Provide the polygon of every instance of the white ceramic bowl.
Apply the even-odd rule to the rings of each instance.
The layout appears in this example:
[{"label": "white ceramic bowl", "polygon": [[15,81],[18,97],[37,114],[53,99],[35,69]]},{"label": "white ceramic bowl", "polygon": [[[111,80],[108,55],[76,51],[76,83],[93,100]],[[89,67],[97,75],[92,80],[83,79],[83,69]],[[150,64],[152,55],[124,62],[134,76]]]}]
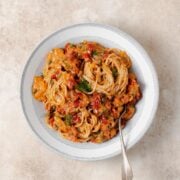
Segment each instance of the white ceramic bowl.
[{"label": "white ceramic bowl", "polygon": [[74,143],[61,138],[57,133],[47,127],[44,121],[45,112],[42,104],[33,99],[31,92],[31,88],[33,80],[33,77],[41,72],[46,54],[54,47],[63,47],[68,42],[77,43],[84,40],[96,41],[108,47],[121,49],[125,50],[132,59],[133,69],[137,76],[139,83],[140,83],[143,96],[141,100],[136,104],[137,111],[124,130],[124,138],[128,148],[130,148],[141,139],[151,124],[157,108],[159,93],[159,89],[157,77],[154,67],[148,55],[138,42],[125,33],[116,28],[104,25],[92,24],[78,24],[57,31],[46,38],[38,45],[32,53],[26,65],[22,76],[21,87],[21,100],[24,113],[29,124],[33,131],[44,143],[56,151],[71,158],[82,160],[98,160],[108,158],[120,154],[121,150],[118,136],[108,141],[101,144],[85,143]]}]

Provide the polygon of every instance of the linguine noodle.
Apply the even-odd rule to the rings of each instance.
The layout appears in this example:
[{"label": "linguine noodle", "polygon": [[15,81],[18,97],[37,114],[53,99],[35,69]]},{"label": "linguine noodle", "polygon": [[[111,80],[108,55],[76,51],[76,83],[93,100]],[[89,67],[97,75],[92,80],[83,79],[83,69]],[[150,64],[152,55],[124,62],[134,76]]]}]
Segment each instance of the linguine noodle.
[{"label": "linguine noodle", "polygon": [[36,76],[35,75],[32,87],[32,92],[35,99],[42,102],[47,110],[46,121],[49,127],[59,132],[66,139],[76,142],[90,142],[101,143],[114,137],[118,132],[118,118],[126,105],[126,112],[122,118],[122,128],[126,125],[127,121],[132,117],[135,112],[135,105],[141,97],[140,89],[135,74],[130,71],[132,64],[130,59],[126,52],[116,49],[107,48],[95,42],[82,41],[82,43],[76,44],[67,43],[64,48],[55,48],[51,51],[48,54],[43,68],[42,75]]}]

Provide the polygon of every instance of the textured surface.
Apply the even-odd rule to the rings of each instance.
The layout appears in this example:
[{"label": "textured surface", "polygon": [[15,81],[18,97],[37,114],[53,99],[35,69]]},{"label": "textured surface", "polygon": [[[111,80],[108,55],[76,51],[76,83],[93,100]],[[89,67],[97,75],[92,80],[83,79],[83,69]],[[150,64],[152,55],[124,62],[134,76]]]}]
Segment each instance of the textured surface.
[{"label": "textured surface", "polygon": [[130,34],[142,44],[151,57],[157,69],[160,83],[160,101],[158,111],[152,126],[142,140],[128,152],[129,158],[133,167],[135,180],[178,180],[180,176],[180,116],[179,112],[180,106],[180,98],[179,94],[180,90],[180,55],[179,51],[180,43],[180,0],[161,0],[157,1],[151,0],[133,0],[89,1],[37,0],[0,0],[0,75],[1,79],[0,88],[0,172],[0,179],[5,180],[54,180],[58,179],[65,180],[97,180],[101,179],[106,180],[112,179],[119,180],[121,176],[120,165],[120,156],[107,160],[95,162],[83,162],[67,159],[52,152],[39,142],[36,137],[32,135],[31,131],[26,122],[22,112],[19,97],[19,92],[20,80],[23,68],[31,52],[37,43],[46,35],[64,26],[82,22],[95,22],[108,24],[116,26]]}]

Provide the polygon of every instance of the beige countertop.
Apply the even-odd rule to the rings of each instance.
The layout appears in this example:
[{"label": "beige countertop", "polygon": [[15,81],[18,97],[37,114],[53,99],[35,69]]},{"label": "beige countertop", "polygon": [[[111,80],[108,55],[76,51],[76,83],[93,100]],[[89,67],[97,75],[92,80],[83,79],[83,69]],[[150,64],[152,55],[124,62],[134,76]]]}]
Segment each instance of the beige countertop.
[{"label": "beige countertop", "polygon": [[158,110],[152,126],[141,141],[128,151],[129,158],[133,167],[135,180],[176,180],[180,179],[180,109],[180,77],[180,0],[174,0],[106,0],[86,0],[82,1],[78,0],[38,0],[0,0],[0,75],[1,79],[0,88],[0,180],[87,180],[120,180],[121,174],[120,167],[121,163],[120,156],[111,159],[95,162],[83,162],[67,159],[55,153],[39,142],[32,133],[26,122],[25,118],[22,112],[19,95],[20,80],[23,68],[32,50],[39,41],[47,35],[58,29],[71,24],[85,22],[95,22],[113,25],[118,27],[131,35],[141,43],[150,55],[154,63],[158,73],[160,85],[160,101]]}]

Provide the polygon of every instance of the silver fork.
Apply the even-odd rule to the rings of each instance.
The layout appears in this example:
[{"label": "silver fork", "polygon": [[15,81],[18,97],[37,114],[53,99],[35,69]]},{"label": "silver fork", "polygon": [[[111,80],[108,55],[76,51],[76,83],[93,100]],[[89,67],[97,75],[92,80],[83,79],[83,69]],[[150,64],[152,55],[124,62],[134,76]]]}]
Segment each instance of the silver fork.
[{"label": "silver fork", "polygon": [[123,114],[126,112],[126,108],[125,108],[119,119],[119,133],[121,144],[121,152],[123,161],[122,164],[121,169],[122,173],[121,171],[122,175],[122,180],[132,180],[133,178],[133,174],[132,169],[128,160],[126,151],[126,147],[125,147],[123,135],[121,126],[121,122]]}]

